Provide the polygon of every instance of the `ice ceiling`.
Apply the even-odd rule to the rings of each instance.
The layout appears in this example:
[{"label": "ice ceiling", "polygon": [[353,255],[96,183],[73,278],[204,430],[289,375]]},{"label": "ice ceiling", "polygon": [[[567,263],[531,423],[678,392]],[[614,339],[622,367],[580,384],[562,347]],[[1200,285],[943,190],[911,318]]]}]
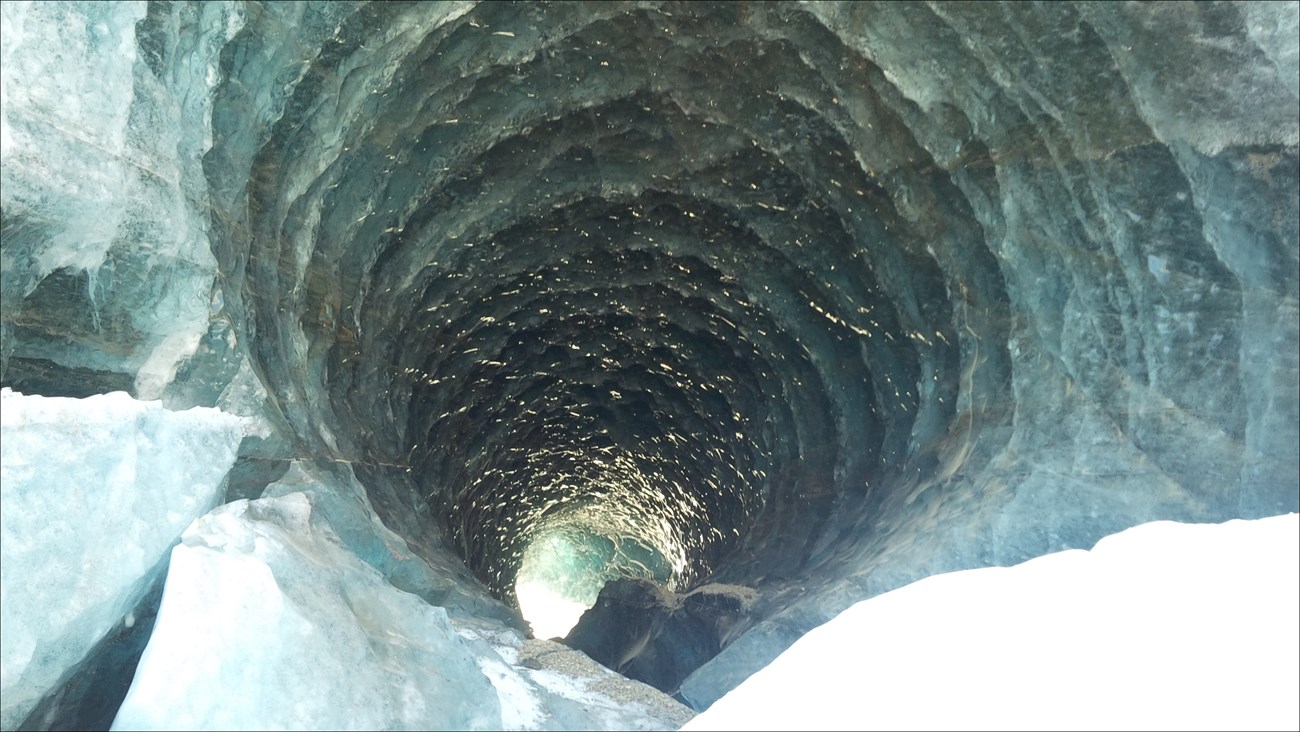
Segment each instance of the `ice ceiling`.
[{"label": "ice ceiling", "polygon": [[[262,384],[286,454],[354,466],[386,521],[431,556],[449,546],[495,596],[514,603],[516,582],[533,580],[589,605],[605,579],[640,576],[682,593],[708,581],[758,589],[754,614],[714,639],[724,646],[748,628],[758,658],[856,599],[944,569],[1013,562],[1159,517],[1203,521],[1297,510],[1297,65],[1295,4],[382,3],[151,5],[135,27],[135,96],[174,94],[176,181],[215,261],[215,286],[199,296],[198,351],[164,371],[175,318],[139,319],[165,296],[121,273],[166,271],[124,227],[107,237],[118,277],[106,292],[95,266],[39,258],[44,243],[75,229],[17,192],[6,198],[5,383],[56,393],[91,377],[181,404],[225,400],[241,363]],[[694,688],[706,701],[736,681],[723,668]],[[208,75],[190,70],[208,52]]]},{"label": "ice ceiling", "polygon": [[[934,261],[854,150],[880,146],[879,167],[920,153],[900,122],[874,97],[871,70],[823,27],[795,9],[748,7],[486,6],[445,21],[446,7],[369,8],[347,18],[321,49],[252,163],[248,217],[230,222],[230,239],[252,252],[243,273],[244,302],[272,393],[307,439],[367,464],[397,466],[483,582],[508,596],[526,546],[559,530],[579,544],[628,542],[652,560],[627,562],[676,589],[713,576],[797,572],[815,535],[832,539],[831,514],[858,515],[874,479],[901,474],[918,414],[939,425],[959,411],[960,326],[947,293],[959,287]],[[961,285],[1004,332],[1006,296],[992,256],[973,255]],[[1007,389],[1005,354],[988,347],[984,385],[986,403]]]}]

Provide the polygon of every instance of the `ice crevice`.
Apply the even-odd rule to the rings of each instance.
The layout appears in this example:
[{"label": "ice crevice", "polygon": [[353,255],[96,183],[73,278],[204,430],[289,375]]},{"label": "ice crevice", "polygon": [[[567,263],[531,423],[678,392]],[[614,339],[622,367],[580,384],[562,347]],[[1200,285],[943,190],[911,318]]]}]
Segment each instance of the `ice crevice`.
[{"label": "ice crevice", "polygon": [[[588,3],[5,3],[2,7],[0,382],[4,387],[4,726],[293,726],[539,728],[680,726],[846,607],[936,574],[1020,563],[1157,520],[1212,524],[1300,511],[1300,254],[1296,4]],[[278,675],[318,681],[289,706],[260,684]],[[107,711],[83,700],[112,675],[123,681]],[[64,601],[93,614],[47,624],[37,611]],[[131,613],[158,619],[130,643],[113,641]],[[192,645],[235,634],[251,657]]]}]

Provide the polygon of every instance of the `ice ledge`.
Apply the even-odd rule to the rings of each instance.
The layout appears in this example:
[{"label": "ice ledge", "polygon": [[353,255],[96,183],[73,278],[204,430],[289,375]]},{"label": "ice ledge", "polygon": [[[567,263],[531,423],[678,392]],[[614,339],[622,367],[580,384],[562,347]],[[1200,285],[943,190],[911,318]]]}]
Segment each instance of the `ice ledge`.
[{"label": "ice ledge", "polygon": [[2,632],[0,642],[0,728],[14,729],[43,697],[71,675],[89,650],[134,607],[162,567],[162,561],[187,525],[216,505],[244,432],[244,420],[209,407],[172,413],[157,402],[141,402],[122,391],[80,399],[23,395],[7,388],[0,390],[0,578]]},{"label": "ice ledge", "polygon": [[[344,508],[350,490],[297,469],[295,480],[309,490],[231,502],[195,521],[174,550],[157,622],[132,684],[113,724],[113,729],[677,729],[691,712],[654,689],[626,680],[563,647],[529,641],[500,623],[455,616],[393,585],[378,554],[399,549],[386,541],[383,526]],[[373,542],[361,536],[367,530],[375,532]]]}]

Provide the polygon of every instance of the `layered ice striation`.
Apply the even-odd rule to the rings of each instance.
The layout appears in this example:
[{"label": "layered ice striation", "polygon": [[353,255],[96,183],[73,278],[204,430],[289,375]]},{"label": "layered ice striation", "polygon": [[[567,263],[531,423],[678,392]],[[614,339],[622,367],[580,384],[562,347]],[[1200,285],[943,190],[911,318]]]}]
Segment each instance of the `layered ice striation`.
[{"label": "layered ice striation", "polygon": [[5,389],[0,392],[0,530],[0,588],[2,603],[0,727],[14,729],[46,694],[58,685],[102,637],[127,617],[159,574],[165,572],[167,552],[189,523],[220,502],[224,479],[244,433],[241,419],[207,407],[172,413],[156,402],[140,402],[121,392],[80,399],[27,396]]},{"label": "layered ice striation", "polygon": [[213,286],[217,266],[209,243],[207,189],[199,159],[212,143],[209,115],[211,85],[217,80],[215,54],[239,25],[239,12],[227,2],[150,11],[144,2],[17,2],[0,7],[4,41],[0,57],[4,82],[0,91],[0,203],[0,233],[3,237],[0,372],[5,383],[25,392],[77,397],[118,388],[144,399],[161,399],[184,363],[219,324],[211,321],[222,300]]}]

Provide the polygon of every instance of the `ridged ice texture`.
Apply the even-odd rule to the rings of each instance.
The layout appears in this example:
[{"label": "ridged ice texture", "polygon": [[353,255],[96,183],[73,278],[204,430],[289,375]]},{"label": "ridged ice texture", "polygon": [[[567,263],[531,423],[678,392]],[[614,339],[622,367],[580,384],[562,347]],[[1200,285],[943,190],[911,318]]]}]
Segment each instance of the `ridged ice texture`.
[{"label": "ridged ice texture", "polygon": [[[1021,560],[1152,519],[1214,520],[1295,511],[1300,500],[1300,359],[1296,4],[854,3],[312,4],[152,5],[135,30],[142,65],[166,74],[211,67],[180,117],[189,132],[211,130],[200,179],[180,168],[205,207],[218,276],[208,334],[170,387],[203,404],[237,373],[261,381],[299,456],[352,463],[385,519],[421,552],[446,539],[490,589],[507,598],[527,543],[554,528],[642,548],[679,588],[706,578],[759,587],[758,628],[729,647],[691,692],[703,704],[801,632],[856,600],[937,571]],[[101,353],[118,347],[97,342],[54,282],[24,301],[42,326]]]},{"label": "ridged ice texture", "polygon": [[[210,88],[216,81],[216,52],[239,25],[227,4],[176,8],[175,18],[148,11],[146,2],[5,3],[2,12],[3,50],[0,54],[0,205],[2,312],[0,316],[0,370],[4,383],[26,393],[79,396],[121,389],[143,399],[159,399],[209,330],[210,310],[221,308],[213,287],[217,269],[209,242],[207,192],[199,158],[211,146]],[[170,54],[184,63],[163,64],[159,54]],[[177,26],[189,31],[180,39]]]},{"label": "ridged ice texture", "polygon": [[[218,142],[205,164],[226,219],[216,242],[275,401],[310,444],[409,485],[485,582],[506,595],[523,546],[549,523],[588,509],[595,532],[629,532],[679,558],[678,584],[710,575],[760,583],[847,561],[854,574],[901,547],[930,542],[940,566],[1010,560],[1088,541],[1140,519],[1264,514],[1294,506],[1296,352],[1295,93],[1285,69],[1288,47],[1274,42],[1294,20],[1294,8],[915,5],[372,6],[264,10],[226,48],[213,116]],[[1152,51],[1168,14],[1177,14],[1176,65]],[[662,517],[665,529],[622,521],[620,515]],[[269,106],[257,94],[287,88],[293,91]],[[1170,96],[1169,82],[1201,92]]]}]

